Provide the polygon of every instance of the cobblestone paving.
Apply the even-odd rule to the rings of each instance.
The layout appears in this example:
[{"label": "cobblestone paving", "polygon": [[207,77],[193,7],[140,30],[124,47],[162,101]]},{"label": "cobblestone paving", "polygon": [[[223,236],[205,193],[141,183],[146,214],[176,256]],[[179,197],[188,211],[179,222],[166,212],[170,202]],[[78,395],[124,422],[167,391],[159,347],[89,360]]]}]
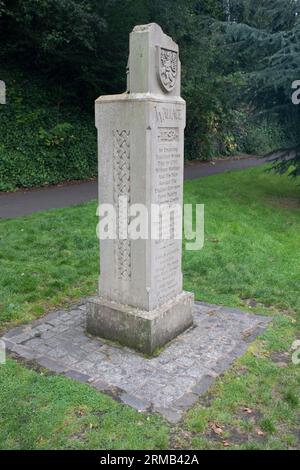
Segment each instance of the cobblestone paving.
[{"label": "cobblestone paving", "polygon": [[217,376],[223,373],[237,357],[241,356],[247,349],[250,342],[265,329],[271,318],[245,313],[239,310],[220,306],[208,305],[200,302],[195,304],[194,315],[194,327],[177,338],[164,349],[158,357],[146,358],[126,348],[111,344],[102,340],[89,337],[85,334],[86,309],[84,303],[69,310],[53,312],[31,324],[15,328],[7,332],[3,338],[6,344],[7,350],[28,361],[32,361],[56,373],[63,374],[76,380],[87,383],[99,390],[112,395],[120,401],[141,411],[155,411],[160,413],[171,422],[179,421],[183,413],[196,402],[200,395],[206,391]]}]

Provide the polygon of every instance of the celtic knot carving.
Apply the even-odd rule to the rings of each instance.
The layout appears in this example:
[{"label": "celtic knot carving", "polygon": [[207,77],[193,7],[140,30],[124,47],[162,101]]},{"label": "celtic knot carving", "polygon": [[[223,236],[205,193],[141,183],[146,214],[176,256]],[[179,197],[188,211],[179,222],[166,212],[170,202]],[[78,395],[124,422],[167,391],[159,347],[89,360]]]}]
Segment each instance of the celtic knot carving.
[{"label": "celtic knot carving", "polygon": [[[116,210],[119,212],[119,205],[120,197],[126,198],[129,205],[130,203],[130,131],[122,130],[114,130],[114,137],[113,163],[114,169],[114,201]],[[127,227],[128,223],[128,215],[126,220],[122,220],[127,215],[121,214],[117,220],[117,232],[118,236],[115,245],[115,262],[118,278],[128,280],[131,276],[131,243],[129,239],[120,239],[119,232],[120,225]]]}]

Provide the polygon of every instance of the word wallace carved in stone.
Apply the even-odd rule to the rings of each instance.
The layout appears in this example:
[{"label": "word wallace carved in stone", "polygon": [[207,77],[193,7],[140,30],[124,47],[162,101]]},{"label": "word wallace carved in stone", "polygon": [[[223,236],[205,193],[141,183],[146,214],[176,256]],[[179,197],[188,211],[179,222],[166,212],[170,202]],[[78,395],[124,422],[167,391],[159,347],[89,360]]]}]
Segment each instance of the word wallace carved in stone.
[{"label": "word wallace carved in stone", "polygon": [[[127,79],[127,92],[119,95],[103,96],[96,101],[96,126],[98,130],[99,154],[99,199],[101,204],[111,204],[117,209],[121,196],[129,204],[143,204],[148,210],[152,204],[182,204],[183,194],[183,173],[185,110],[185,102],[180,96],[180,63],[178,46],[170,37],[166,36],[157,24],[136,26],[130,36],[129,69]],[[99,295],[88,303],[87,330],[90,334],[113,340],[145,353],[150,354],[192,325],[193,294],[182,291],[181,257],[182,239],[130,239],[119,237],[114,240],[110,239],[100,240],[101,273],[99,283]],[[129,218],[125,215],[117,219],[117,227],[127,226]]]}]

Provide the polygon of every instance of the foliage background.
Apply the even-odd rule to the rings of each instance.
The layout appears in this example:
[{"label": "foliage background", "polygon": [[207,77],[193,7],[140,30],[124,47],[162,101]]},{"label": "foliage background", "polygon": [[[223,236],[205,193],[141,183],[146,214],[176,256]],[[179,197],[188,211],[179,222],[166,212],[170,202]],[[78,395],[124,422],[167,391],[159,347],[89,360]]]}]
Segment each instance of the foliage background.
[{"label": "foliage background", "polygon": [[0,190],[9,190],[18,187],[27,187],[95,176],[97,172],[96,159],[96,135],[93,122],[93,100],[101,94],[118,93],[125,90],[125,74],[128,52],[128,35],[134,25],[155,21],[179,43],[183,68],[182,72],[183,95],[187,102],[186,159],[208,159],[242,152],[263,154],[279,148],[295,147],[299,140],[299,107],[291,105],[291,82],[300,78],[300,43],[299,0],[116,0],[0,0],[0,79],[6,81],[8,93],[7,105],[0,108]]}]

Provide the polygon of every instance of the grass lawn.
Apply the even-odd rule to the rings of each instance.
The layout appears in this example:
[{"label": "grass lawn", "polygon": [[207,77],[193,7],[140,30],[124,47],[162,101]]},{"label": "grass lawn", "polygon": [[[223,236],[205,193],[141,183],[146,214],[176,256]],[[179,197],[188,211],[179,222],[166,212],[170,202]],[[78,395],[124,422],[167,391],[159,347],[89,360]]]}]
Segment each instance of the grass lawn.
[{"label": "grass lawn", "polygon": [[[300,300],[300,188],[295,181],[266,172],[261,168],[218,175],[185,183],[185,202],[204,203],[206,212],[205,247],[199,252],[184,252],[183,263],[185,289],[195,292],[196,298],[213,303],[220,303],[274,316],[273,324],[263,336],[252,344],[249,350],[209,391],[189,412],[179,426],[169,426],[160,416],[140,414],[83,384],[76,383],[69,379],[27,369],[11,360],[0,367],[0,449],[13,448],[97,448],[101,449],[188,448],[300,448],[299,421],[300,366],[292,365],[290,348],[294,339],[299,338]],[[0,331],[20,322],[28,322],[49,310],[95,292],[98,274],[98,245],[95,233],[96,220],[96,202],[66,209],[54,210],[17,219],[0,221]]]}]

